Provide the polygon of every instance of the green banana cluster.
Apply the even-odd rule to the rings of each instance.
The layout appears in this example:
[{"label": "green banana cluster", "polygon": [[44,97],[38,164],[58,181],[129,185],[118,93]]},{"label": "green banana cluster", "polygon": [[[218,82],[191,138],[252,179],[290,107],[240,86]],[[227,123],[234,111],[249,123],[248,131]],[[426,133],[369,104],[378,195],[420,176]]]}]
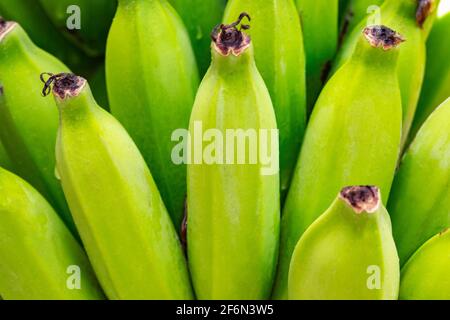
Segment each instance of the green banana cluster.
[{"label": "green banana cluster", "polygon": [[359,22],[346,36],[333,65],[333,73],[337,71],[349,58],[354,50],[360,33],[368,23],[383,24],[389,26],[404,36],[407,41],[403,46],[400,55],[398,65],[398,80],[400,84],[400,89],[402,97],[403,123],[402,136],[402,146],[405,144],[413,121],[419,97],[425,71],[426,55],[426,48],[425,44],[427,35],[427,30],[429,30],[434,20],[432,17],[436,12],[436,6],[439,0],[430,2],[434,4],[426,10],[422,10],[421,4],[431,0],[385,0],[379,11],[375,11],[373,14]]},{"label": "green banana cluster", "polygon": [[105,298],[100,288],[84,251],[48,203],[38,192],[22,179],[5,170],[0,167],[0,232],[1,236],[0,247],[0,291],[3,298],[11,300],[32,299],[85,300]]},{"label": "green banana cluster", "polygon": [[55,153],[54,148],[58,124],[58,114],[55,102],[48,100],[43,100],[41,96],[41,86],[38,80],[42,70],[48,70],[52,72],[59,72],[68,70],[66,66],[52,56],[35,46],[18,23],[1,20],[0,25],[0,87],[0,136],[6,150],[14,166],[14,171],[34,186],[39,192],[43,194],[61,216],[71,231],[75,232],[75,228],[61,188],[60,183],[55,175]]},{"label": "green banana cluster", "polygon": [[438,106],[450,96],[450,59],[447,58],[450,56],[450,39],[448,35],[450,28],[450,11],[436,20],[435,24],[432,29],[427,42],[427,56],[430,57],[427,61],[424,82],[415,118],[411,129],[410,138],[412,140],[422,125],[433,111]]},{"label": "green banana cluster", "polygon": [[150,172],[136,146],[128,134],[118,121],[96,104],[86,80],[71,74],[50,75],[45,85],[44,91],[47,95],[52,91],[61,116],[56,149],[57,169],[65,194],[84,245],[95,272],[108,298],[113,299],[189,299],[193,298],[185,259],[175,230]]},{"label": "green banana cluster", "polygon": [[401,277],[401,282],[399,298],[403,300],[450,300],[450,277],[449,273],[450,267],[450,229],[447,229],[432,238],[423,245],[410,259],[406,265],[402,268]]},{"label": "green banana cluster", "polygon": [[301,145],[306,124],[306,86],[305,63],[302,30],[298,14],[293,0],[230,0],[227,5],[224,18],[225,23],[233,21],[242,12],[251,12],[252,27],[249,31],[255,50],[255,58],[257,67],[263,78],[271,96],[280,132],[280,168],[281,192],[283,200],[288,190]]},{"label": "green banana cluster", "polygon": [[211,43],[210,34],[213,29],[222,18],[227,0],[168,0],[177,11],[181,17],[189,33],[199,68],[200,75],[203,76],[208,69],[211,63],[211,52],[210,47]]},{"label": "green banana cluster", "polygon": [[[39,0],[39,2],[50,19],[54,24],[66,37],[90,56],[99,56],[105,53],[106,44],[109,28],[112,22],[117,6],[117,0]],[[75,23],[79,21],[79,27]],[[74,26],[70,25],[73,22]]]},{"label": "green banana cluster", "polygon": [[402,266],[406,263],[412,254],[431,237],[444,229],[450,227],[450,164],[448,160],[450,155],[450,100],[448,98],[429,118],[421,128],[402,161],[393,185],[392,194],[388,207],[392,218],[394,234]]},{"label": "green banana cluster", "polygon": [[393,237],[389,215],[381,201],[381,195],[378,188],[371,186],[353,186],[342,189],[338,196],[331,205],[304,233],[295,248],[290,265],[289,274],[289,299],[326,300],[394,300],[398,297],[400,274],[399,261]]},{"label": "green banana cluster", "polygon": [[171,141],[172,134],[176,129],[187,128],[189,124],[189,119],[198,86],[198,71],[187,31],[178,15],[166,0],[119,0],[119,6],[109,35],[106,56],[106,70],[107,86],[111,112],[126,128],[138,146],[151,170],[169,212],[176,226],[180,226],[186,194],[186,166],[182,164],[175,164],[171,156],[175,142]]},{"label": "green banana cluster", "polygon": [[277,278],[274,291],[274,298],[286,300],[289,266],[294,249],[300,237],[317,217],[325,211],[341,188],[347,185],[378,185],[387,202],[396,166],[400,146],[401,124],[401,99],[396,72],[399,50],[394,48],[404,40],[401,35],[384,26],[374,26],[365,28],[349,61],[332,77],[323,90],[314,108],[306,133],[296,170],[283,211],[281,226],[280,255]]},{"label": "green banana cluster", "polygon": [[[192,163],[188,165],[188,201],[187,232],[189,265],[196,294],[199,299],[268,299],[271,292],[278,254],[280,207],[278,155],[278,138],[268,134],[270,138],[267,142],[259,141],[258,150],[267,150],[276,166],[274,173],[263,174],[265,166],[262,162],[239,164],[234,149],[250,158],[251,142],[245,145],[245,150],[239,149],[237,136],[229,137],[228,130],[239,130],[246,135],[249,131],[262,132],[273,132],[277,128],[275,115],[268,90],[255,65],[252,43],[247,35],[236,28],[245,15],[241,15],[239,21],[230,25],[221,25],[214,37],[212,52],[212,64],[201,84],[194,106],[190,122],[189,132],[191,137],[195,137],[200,124],[205,132],[207,129],[217,130],[225,137],[227,163],[213,158],[213,163]],[[203,149],[193,143],[190,149],[189,157],[194,159],[197,153],[203,154]],[[215,140],[216,152],[221,152]],[[228,149],[230,142],[237,145]],[[231,157],[235,162],[229,163]]]},{"label": "green banana cluster", "polygon": [[307,96],[307,101],[308,110],[311,111],[314,105],[327,77],[329,66],[336,53],[338,43],[339,31],[339,0],[296,0],[296,4],[298,9],[301,20],[303,35],[306,60]]},{"label": "green banana cluster", "polygon": [[71,69],[85,73],[91,68],[92,62],[87,59],[83,52],[67,40],[58,30],[54,24],[50,21],[38,0],[0,0],[0,15],[9,20],[18,22],[37,45],[66,63]]}]

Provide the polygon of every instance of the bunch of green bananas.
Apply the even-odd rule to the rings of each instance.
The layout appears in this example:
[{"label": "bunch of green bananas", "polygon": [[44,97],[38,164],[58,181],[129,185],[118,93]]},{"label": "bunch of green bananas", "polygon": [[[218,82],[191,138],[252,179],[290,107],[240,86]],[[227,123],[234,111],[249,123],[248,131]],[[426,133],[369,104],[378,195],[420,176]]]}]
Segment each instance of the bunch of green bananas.
[{"label": "bunch of green bananas", "polygon": [[96,300],[101,299],[203,300],[324,299],[347,300],[450,299],[450,37],[450,0],[0,0],[0,296],[5,300],[28,299]]}]

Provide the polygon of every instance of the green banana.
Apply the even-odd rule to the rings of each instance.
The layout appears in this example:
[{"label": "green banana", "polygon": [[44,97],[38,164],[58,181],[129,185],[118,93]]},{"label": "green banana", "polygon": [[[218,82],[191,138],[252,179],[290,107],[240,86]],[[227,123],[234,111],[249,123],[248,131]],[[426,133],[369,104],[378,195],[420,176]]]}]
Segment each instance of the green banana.
[{"label": "green banana", "polygon": [[[105,51],[107,35],[115,13],[117,5],[117,0],[38,0],[42,7],[56,27],[70,40],[90,56],[101,56]],[[76,15],[79,15],[79,26],[74,25],[75,29],[69,28],[68,24],[72,22],[72,17],[76,19]]]},{"label": "green banana", "polygon": [[450,229],[447,230],[435,236],[424,244],[411,258],[403,268],[401,274],[401,281],[399,298],[403,300],[450,300]]},{"label": "green banana", "polygon": [[[236,27],[247,14],[242,14],[237,22],[230,25],[221,25],[214,37],[212,52],[212,64],[201,84],[194,106],[189,129],[190,137],[198,139],[199,130],[205,130],[205,138],[210,130],[218,131],[226,139],[220,144],[217,139],[203,150],[194,140],[188,156],[192,159],[212,151],[210,146],[214,145],[215,154],[226,155],[227,160],[216,158],[212,162],[194,161],[188,165],[188,192],[187,245],[190,270],[195,291],[199,299],[269,299],[275,273],[278,250],[280,208],[278,154],[278,136],[270,135],[270,142],[260,140],[258,150],[270,150],[272,156],[273,172],[263,173],[265,169],[260,157],[256,163],[249,163],[253,152],[250,145],[239,146],[238,136],[229,136],[229,130],[240,130],[243,135],[262,132],[278,133],[276,129],[276,120],[269,93],[255,65],[252,45],[248,36]],[[238,158],[244,154],[248,162],[242,163],[230,161]],[[226,152],[222,153],[220,148],[224,147],[226,142]]]},{"label": "green banana", "polygon": [[183,20],[188,30],[193,47],[196,56],[200,74],[202,76],[205,74],[211,62],[210,37],[210,33],[219,20],[221,21],[224,11],[226,3],[226,0],[168,0],[177,11]]},{"label": "green banana", "polygon": [[34,186],[49,201],[59,214],[72,232],[76,232],[70,212],[68,208],[59,182],[55,176],[55,154],[54,149],[58,124],[58,115],[55,103],[49,100],[42,100],[40,82],[36,81],[43,70],[49,70],[53,72],[60,72],[68,69],[55,58],[34,45],[25,32],[17,23],[0,20],[0,85],[2,89],[0,93],[0,137],[14,165],[15,172]]},{"label": "green banana", "polygon": [[331,205],[305,232],[297,244],[292,257],[289,272],[289,299],[298,300],[393,300],[398,298],[400,274],[399,261],[393,237],[389,215],[381,201],[381,196],[378,188],[371,186],[353,186],[342,189],[338,196]]},{"label": "green banana", "polygon": [[233,21],[242,11],[250,14],[252,18],[252,28],[249,32],[255,48],[255,56],[256,64],[267,86],[271,96],[280,132],[280,174],[282,199],[284,199],[288,189],[300,148],[306,124],[306,95],[305,60],[301,25],[295,5],[293,0],[229,0],[225,12],[224,22]]},{"label": "green banana", "polygon": [[[435,3],[439,0],[386,0],[380,8],[380,11],[374,13],[368,18],[361,21],[347,36],[335,60],[333,68],[333,73],[339,69],[350,57],[354,49],[360,33],[363,28],[372,20],[381,20],[375,22],[390,26],[404,36],[407,41],[401,51],[398,66],[398,76],[402,98],[403,119],[402,146],[405,144],[415,113],[424,77],[426,58],[426,50],[425,43],[426,39],[425,30],[429,29],[433,19],[427,19],[427,17],[434,14],[435,10]],[[423,3],[434,3],[434,5],[426,10],[423,9]]]},{"label": "green banana", "polygon": [[339,33],[339,0],[296,0],[296,4],[301,18],[306,60],[306,68],[308,109],[311,111],[324,84],[328,71],[328,67],[335,55],[337,49]]},{"label": "green banana", "polygon": [[[59,299],[69,300],[102,299],[103,295],[84,251],[43,197],[25,181],[0,167],[0,290],[3,298],[10,300],[35,299]],[[71,268],[78,271],[79,283],[70,283]]]},{"label": "green banana", "polygon": [[96,104],[86,80],[71,74],[50,75],[44,87],[44,93],[48,95],[52,91],[60,113],[60,123],[56,148],[57,168],[67,200],[72,210],[75,221],[93,267],[105,292],[110,299],[191,299],[192,295],[186,264],[178,238],[149,170],[137,148],[123,127],[111,115]]},{"label": "green banana", "polygon": [[10,170],[12,169],[12,163],[7,153],[3,144],[0,139],[0,167]]},{"label": "green banana", "polygon": [[385,26],[372,26],[364,29],[354,53],[350,60],[332,77],[323,90],[317,102],[310,120],[297,166],[283,212],[281,224],[280,257],[277,280],[273,296],[278,299],[286,299],[288,270],[293,250],[300,237],[304,232],[329,205],[339,190],[346,185],[370,184],[379,186],[384,197],[387,201],[399,153],[401,126],[401,99],[396,74],[398,51],[395,47],[403,40],[402,36]]},{"label": "green banana", "polygon": [[434,109],[447,99],[450,95],[450,59],[447,58],[450,56],[450,38],[448,35],[450,28],[450,11],[444,15],[438,18],[432,30],[427,42],[427,56],[431,58],[427,60],[426,69],[424,81],[418,106],[410,134],[410,141],[414,138],[420,128]]},{"label": "green banana", "polygon": [[173,221],[177,228],[181,225],[186,192],[186,168],[184,164],[176,165],[171,156],[174,143],[170,140],[175,129],[188,128],[189,118],[198,85],[198,71],[188,34],[174,9],[164,0],[119,0],[119,7],[109,35],[106,58],[106,68],[107,86],[111,112],[125,127],[135,141],[154,175],[156,183]]},{"label": "green banana", "polygon": [[66,63],[71,69],[85,73],[90,68],[91,62],[86,57],[83,52],[70,43],[57,29],[48,18],[38,1],[34,0],[0,0],[0,15],[9,20],[18,22],[30,36],[33,41],[41,48],[55,56]]},{"label": "green banana", "polygon": [[391,198],[388,206],[392,219],[394,236],[398,249],[402,266],[408,259],[424,242],[443,229],[450,227],[450,217],[449,213],[450,203],[450,126],[450,99],[443,103],[427,120],[417,135],[403,159],[399,170],[394,181]]}]

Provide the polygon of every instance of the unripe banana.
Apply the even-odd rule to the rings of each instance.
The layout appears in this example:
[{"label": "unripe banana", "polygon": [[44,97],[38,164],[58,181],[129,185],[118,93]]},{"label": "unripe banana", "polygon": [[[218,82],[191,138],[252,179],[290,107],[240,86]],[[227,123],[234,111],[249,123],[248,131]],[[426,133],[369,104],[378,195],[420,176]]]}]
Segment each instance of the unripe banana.
[{"label": "unripe banana", "polygon": [[427,42],[427,56],[430,57],[427,61],[424,81],[418,106],[410,134],[410,139],[413,139],[422,125],[433,111],[438,106],[450,96],[450,58],[450,38],[448,34],[450,29],[450,11],[448,13],[438,18],[432,30]]},{"label": "unripe banana", "polygon": [[81,72],[85,72],[90,68],[91,62],[86,57],[83,52],[72,44],[62,35],[48,18],[42,7],[37,0],[0,0],[0,15],[9,20],[18,22],[30,36],[33,41],[41,48],[55,56],[69,65],[71,69]]},{"label": "unripe banana", "polygon": [[[398,66],[398,76],[402,98],[403,121],[402,138],[402,146],[405,144],[416,110],[425,71],[426,55],[426,49],[425,44],[427,31],[434,19],[428,17],[434,14],[438,0],[386,0],[381,7],[366,19],[363,19],[347,36],[335,60],[333,67],[333,73],[339,69],[349,58],[353,52],[361,31],[368,24],[383,24],[389,26],[404,36],[407,41],[400,52],[400,56]],[[429,7],[423,7],[423,4],[434,3]]]},{"label": "unripe banana", "polygon": [[177,11],[183,20],[186,27],[189,33],[193,48],[197,59],[200,75],[203,76],[206,72],[211,63],[211,52],[210,47],[211,43],[210,34],[211,30],[216,26],[218,21],[221,21],[224,11],[226,3],[226,0],[168,0]]},{"label": "unripe banana", "polygon": [[284,199],[290,184],[300,148],[306,124],[306,106],[305,61],[301,26],[297,11],[293,0],[229,0],[227,6],[224,19],[226,23],[234,20],[242,12],[248,12],[252,19],[252,28],[249,32],[255,49],[255,58],[257,66],[266,84],[271,96],[280,132],[280,175],[282,199]]},{"label": "unripe banana", "polygon": [[312,110],[314,105],[327,77],[328,67],[335,55],[338,43],[339,29],[339,0],[295,0],[299,13],[301,19],[306,60],[307,97],[307,101],[308,110]]},{"label": "unripe banana", "polygon": [[34,45],[25,32],[17,23],[0,20],[0,85],[2,89],[0,93],[0,137],[14,165],[15,172],[35,187],[53,206],[72,232],[76,231],[59,182],[55,176],[55,154],[54,149],[58,124],[58,115],[55,103],[50,100],[43,100],[41,96],[41,87],[38,78],[42,70],[49,70],[53,72],[60,72],[68,69],[55,58]]},{"label": "unripe banana", "polygon": [[117,0],[38,0],[42,7],[54,24],[70,40],[90,56],[101,56],[105,51],[107,35],[113,19],[117,5]]},{"label": "unripe banana", "polygon": [[[280,207],[278,153],[278,139],[275,116],[269,93],[255,65],[252,45],[248,36],[236,28],[246,14],[242,14],[237,22],[230,25],[221,25],[214,37],[212,52],[212,64],[201,84],[194,106],[189,129],[193,141],[189,157],[193,159],[211,151],[211,144],[203,151],[196,143],[200,125],[205,131],[205,138],[211,128],[224,137],[222,143],[214,140],[216,158],[188,164],[188,198],[187,243],[190,270],[195,291],[199,299],[268,299],[271,292],[278,254]],[[268,169],[259,157],[253,164],[250,160],[255,154],[251,152],[266,152],[271,155],[272,172],[263,172]],[[244,135],[244,146],[240,146],[239,131]],[[251,137],[252,132],[259,136],[253,142]],[[240,156],[245,156],[245,163],[239,162]],[[237,130],[235,135],[229,135],[229,130]],[[252,148],[251,143],[257,143],[259,148]],[[265,133],[267,141],[260,137]]]},{"label": "unripe banana", "polygon": [[8,155],[2,142],[0,140],[0,167],[10,170],[12,169],[12,164],[10,159]]},{"label": "unripe banana", "polygon": [[25,181],[0,167],[0,290],[2,297],[9,300],[34,299],[69,300],[102,299],[103,295],[84,251],[43,197]]},{"label": "unripe banana", "polygon": [[398,51],[395,47],[404,40],[398,33],[384,26],[373,26],[365,29],[351,59],[332,77],[323,90],[313,111],[283,213],[281,226],[280,259],[274,297],[286,299],[288,269],[294,247],[303,233],[329,205],[342,187],[348,185],[378,185],[387,201],[394,174],[399,152],[401,128],[401,99],[396,74]]},{"label": "unripe banana", "polygon": [[378,188],[371,186],[353,186],[342,189],[337,198],[332,204],[306,231],[297,244],[291,261],[289,273],[289,299],[298,300],[397,300],[399,287],[400,273],[399,261],[393,237],[389,215],[381,202],[381,196]]},{"label": "unripe banana", "polygon": [[450,229],[447,230],[435,236],[424,244],[411,258],[406,265],[402,268],[400,292],[399,298],[403,300],[450,300]]},{"label": "unripe banana", "polygon": [[109,35],[106,58],[106,66],[107,86],[111,112],[123,124],[138,146],[153,174],[158,188],[177,229],[181,223],[186,193],[186,165],[175,165],[171,156],[175,143],[170,140],[175,129],[188,128],[189,118],[198,85],[198,71],[188,35],[180,18],[166,0],[121,0]]},{"label": "unripe banana", "polygon": [[450,99],[443,103],[428,119],[417,135],[403,159],[393,184],[392,195],[388,206],[392,219],[394,236],[398,249],[402,266],[414,252],[426,241],[445,228],[450,227],[450,126]]},{"label": "unripe banana", "polygon": [[63,188],[88,255],[98,278],[109,299],[191,299],[192,294],[185,260],[177,235],[154,182],[152,176],[136,146],[123,127],[112,116],[97,105],[85,80],[72,74],[51,75],[45,84],[44,93],[49,94],[53,83],[53,93],[60,112],[60,124],[56,148],[57,168]]}]

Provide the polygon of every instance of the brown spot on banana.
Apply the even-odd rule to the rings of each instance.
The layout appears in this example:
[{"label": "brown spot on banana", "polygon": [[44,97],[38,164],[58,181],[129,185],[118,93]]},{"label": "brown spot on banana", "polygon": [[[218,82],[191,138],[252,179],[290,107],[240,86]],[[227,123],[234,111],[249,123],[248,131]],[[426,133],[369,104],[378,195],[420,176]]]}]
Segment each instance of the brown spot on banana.
[{"label": "brown spot on banana", "polygon": [[[86,80],[71,73],[62,73],[58,74],[46,73],[42,73],[40,76],[41,81],[44,82],[44,87],[42,93],[44,97],[51,93],[51,87],[53,84],[53,92],[62,100],[70,96],[73,97],[78,95],[83,88],[86,83]],[[48,80],[43,79],[46,74],[50,76]]]},{"label": "brown spot on banana", "polygon": [[422,28],[426,20],[433,11],[434,7],[434,0],[418,0],[418,5],[416,13],[416,20],[418,25]]},{"label": "brown spot on banana", "polygon": [[[214,45],[217,51],[223,55],[227,57],[230,53],[236,56],[238,56],[250,46],[250,37],[247,35],[241,32],[242,29],[247,30],[251,27],[248,25],[241,24],[242,20],[246,17],[250,22],[251,18],[246,12],[240,14],[239,18],[234,22],[228,25],[221,24],[216,27],[213,31],[211,35]],[[239,30],[237,27],[240,26]]]},{"label": "brown spot on banana", "polygon": [[362,31],[364,35],[372,47],[379,47],[386,51],[396,47],[401,43],[405,41],[404,37],[395,31],[386,26],[380,25],[375,25],[367,27]]},{"label": "brown spot on banana", "polygon": [[372,213],[378,210],[381,201],[380,196],[380,192],[378,188],[374,186],[353,186],[349,187],[345,187],[340,193],[340,197],[345,201],[352,207],[355,212],[359,214],[363,212]]}]

